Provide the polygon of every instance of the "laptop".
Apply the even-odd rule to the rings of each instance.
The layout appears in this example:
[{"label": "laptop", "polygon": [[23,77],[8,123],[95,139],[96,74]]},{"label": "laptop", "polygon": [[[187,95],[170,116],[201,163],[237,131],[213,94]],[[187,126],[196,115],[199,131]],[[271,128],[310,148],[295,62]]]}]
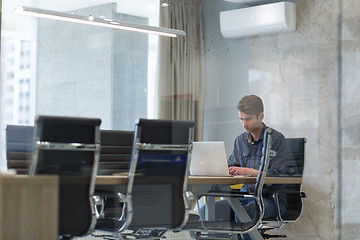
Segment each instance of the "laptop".
[{"label": "laptop", "polygon": [[195,176],[233,176],[229,175],[228,171],[227,156],[226,158],[225,146],[223,141],[206,141],[204,142],[193,142],[193,148],[191,158],[190,171],[190,175]]}]

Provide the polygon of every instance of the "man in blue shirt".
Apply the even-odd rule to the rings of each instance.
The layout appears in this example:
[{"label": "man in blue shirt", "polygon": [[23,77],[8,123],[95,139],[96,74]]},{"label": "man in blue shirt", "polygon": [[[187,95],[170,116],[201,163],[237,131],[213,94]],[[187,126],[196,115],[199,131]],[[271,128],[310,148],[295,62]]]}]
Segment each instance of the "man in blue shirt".
[{"label": "man in blue shirt", "polygon": [[[257,176],[259,173],[259,169],[262,153],[264,133],[267,127],[263,122],[264,116],[264,109],[262,100],[257,96],[253,95],[249,95],[242,98],[237,105],[238,115],[245,132],[241,134],[235,139],[233,151],[228,161],[230,175],[244,175]],[[275,176],[283,173],[285,169],[285,137],[279,132],[274,129],[272,137],[271,149],[276,151],[276,156],[270,158],[269,168],[268,166],[267,176]],[[264,218],[276,216],[277,210],[272,194],[283,187],[283,185],[264,185],[263,192],[263,198],[265,207]],[[217,220],[227,220],[234,215],[234,214],[226,200],[217,201],[215,212]],[[255,215],[255,200],[251,198],[240,198],[239,200],[242,204],[251,218]],[[254,184],[244,184],[240,191],[245,192],[254,192]],[[280,196],[280,206],[281,212],[285,212],[285,196]],[[252,238],[247,234],[243,234],[242,239],[246,240]],[[235,222],[239,220],[235,215]]]},{"label": "man in blue shirt", "polygon": [[[264,113],[263,101],[258,96],[252,95],[248,95],[241,99],[238,104],[238,115],[245,132],[240,135],[235,139],[233,152],[232,153],[228,160],[229,172],[232,175],[245,175],[258,176],[262,153],[264,132],[268,127],[263,123]],[[276,151],[276,156],[270,158],[270,162],[267,172],[267,176],[274,176],[282,174],[286,168],[285,161],[286,154],[285,151],[285,137],[278,131],[274,130],[272,136],[271,149]],[[271,198],[271,203],[273,203],[271,195],[282,187],[281,185],[265,185],[263,189],[264,198]],[[254,184],[245,184],[240,191],[249,192],[254,192]],[[270,217],[275,215],[265,211],[264,217]],[[283,197],[283,203],[285,200]]]}]

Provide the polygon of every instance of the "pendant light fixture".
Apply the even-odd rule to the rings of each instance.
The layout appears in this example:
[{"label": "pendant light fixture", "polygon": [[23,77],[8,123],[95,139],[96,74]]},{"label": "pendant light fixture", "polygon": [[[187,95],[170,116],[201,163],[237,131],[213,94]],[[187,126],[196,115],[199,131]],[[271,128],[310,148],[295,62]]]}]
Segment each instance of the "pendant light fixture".
[{"label": "pendant light fixture", "polygon": [[36,17],[57,20],[76,23],[109,28],[121,30],[125,30],[157,35],[171,37],[185,37],[186,33],[181,30],[159,27],[145,25],[141,24],[122,21],[115,21],[106,19],[98,18],[91,16],[83,16],[75,14],[42,9],[22,6],[17,6],[14,11],[17,14]]}]

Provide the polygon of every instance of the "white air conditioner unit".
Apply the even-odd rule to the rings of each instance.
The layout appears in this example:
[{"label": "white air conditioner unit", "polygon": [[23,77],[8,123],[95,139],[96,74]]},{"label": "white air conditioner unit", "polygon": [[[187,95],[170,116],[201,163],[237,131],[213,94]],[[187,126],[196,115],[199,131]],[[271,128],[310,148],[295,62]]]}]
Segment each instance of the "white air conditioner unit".
[{"label": "white air conditioner unit", "polygon": [[220,27],[222,35],[226,38],[234,38],[257,35],[280,32],[294,31],[296,28],[296,4],[292,2],[276,2],[278,3],[273,3],[238,9],[220,12]]}]

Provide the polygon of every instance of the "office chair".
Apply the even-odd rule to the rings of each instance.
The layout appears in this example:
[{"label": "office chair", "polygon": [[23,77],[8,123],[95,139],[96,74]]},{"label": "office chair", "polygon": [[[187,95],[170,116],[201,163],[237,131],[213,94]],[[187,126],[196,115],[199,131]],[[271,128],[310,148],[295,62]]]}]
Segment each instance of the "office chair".
[{"label": "office chair", "polygon": [[[238,198],[246,197],[255,199],[255,215],[251,220],[250,218],[246,220],[245,216],[244,222],[234,223],[236,222],[227,220],[221,221],[216,221],[201,219],[201,217],[195,214],[191,214],[188,223],[185,225],[184,230],[188,230],[193,238],[200,239],[208,239],[217,238],[217,236],[221,236],[223,238],[230,238],[237,237],[237,234],[249,233],[250,232],[258,227],[264,214],[264,206],[262,192],[267,170],[269,165],[270,157],[276,155],[275,151],[271,150],[272,128],[267,128],[264,134],[263,153],[261,160],[261,164],[259,168],[260,174],[258,174],[255,185],[255,191],[252,193],[241,192],[229,189],[230,190],[222,189],[215,189],[196,197],[198,199],[203,196],[210,197],[225,197],[231,206],[238,203],[239,204]],[[242,215],[237,213],[238,217]],[[236,206],[234,211],[237,211]]]},{"label": "office chair", "polygon": [[31,161],[33,142],[33,134],[34,128],[33,126],[13,125],[6,125],[6,153],[7,165],[8,169],[12,169],[16,171],[17,174],[28,175]]},{"label": "office chair", "polygon": [[126,193],[118,193],[119,199],[124,205],[124,214],[117,218],[112,218],[98,219],[96,229],[108,232],[112,232],[112,236],[116,238],[129,239],[133,238],[140,239],[158,239],[168,230],[177,230],[182,228],[186,223],[188,215],[188,203],[186,197],[187,180],[189,171],[193,134],[194,123],[192,121],[158,120],[141,119],[136,123],[131,165],[129,171],[128,180],[128,184]]},{"label": "office chair", "polygon": [[95,225],[96,220],[93,199],[94,188],[100,149],[100,133],[99,128],[101,119],[67,117],[45,116],[36,116],[35,141],[32,162],[30,170],[31,175],[44,175],[52,174],[59,175],[60,186],[59,187],[59,239],[70,239],[75,236],[81,236],[89,234]]},{"label": "office chair", "polygon": [[[276,193],[273,196],[275,202],[277,207],[278,213],[276,217],[263,219],[261,228],[264,237],[267,238],[271,237],[272,238],[280,237],[283,238],[287,235],[271,235],[264,232],[276,228],[280,228],[285,224],[297,221],[300,217],[302,212],[303,206],[302,199],[306,198],[306,194],[301,190],[301,184],[286,184],[284,189],[280,190]],[[305,156],[305,144],[307,140],[306,138],[286,138],[286,170],[284,176],[287,177],[302,177],[303,173]],[[279,194],[286,194],[286,209],[284,214],[280,214]]]},{"label": "office chair", "polygon": [[[100,130],[101,140],[101,147],[98,174],[99,175],[127,174],[129,171],[134,138],[134,131],[106,130]],[[108,218],[120,216],[123,208],[123,203],[119,202],[117,193],[122,191],[118,186],[97,186],[95,189],[95,198],[97,218],[103,219],[104,218]]]}]

